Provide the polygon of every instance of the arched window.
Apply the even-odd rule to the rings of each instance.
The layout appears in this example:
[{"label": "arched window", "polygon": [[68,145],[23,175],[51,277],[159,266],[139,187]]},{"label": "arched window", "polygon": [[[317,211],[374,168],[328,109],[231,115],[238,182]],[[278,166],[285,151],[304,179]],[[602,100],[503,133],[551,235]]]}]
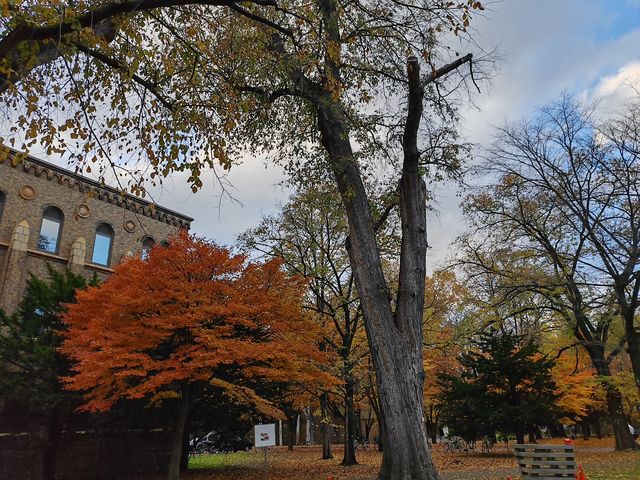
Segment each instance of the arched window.
[{"label": "arched window", "polygon": [[58,254],[60,241],[64,219],[64,215],[60,209],[52,206],[44,210],[37,246],[38,249],[51,253]]},{"label": "arched window", "polygon": [[0,192],[0,220],[1,220],[6,199],[5,195],[1,190]]},{"label": "arched window", "polygon": [[96,229],[94,242],[93,246],[92,263],[105,266],[109,266],[111,259],[111,253],[114,235],[114,231],[112,227],[106,224],[100,224]]},{"label": "arched window", "polygon": [[155,241],[150,237],[145,237],[143,240],[142,245],[141,256],[142,260],[146,260],[148,257],[151,250],[155,244]]}]

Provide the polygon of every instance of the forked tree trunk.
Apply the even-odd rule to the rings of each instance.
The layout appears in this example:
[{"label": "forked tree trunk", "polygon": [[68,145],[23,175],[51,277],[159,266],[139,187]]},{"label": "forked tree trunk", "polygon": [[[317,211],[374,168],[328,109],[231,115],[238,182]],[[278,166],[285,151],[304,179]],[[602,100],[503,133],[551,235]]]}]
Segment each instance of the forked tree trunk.
[{"label": "forked tree trunk", "polygon": [[369,408],[367,415],[367,418],[364,418],[364,440],[368,442],[372,441],[371,440],[370,437],[371,431],[373,424],[372,408]]},{"label": "forked tree trunk", "polygon": [[181,393],[180,408],[175,428],[172,447],[169,469],[168,480],[179,480],[180,476],[180,469],[181,457],[185,427],[190,407],[190,395],[189,386],[186,384],[181,387]]},{"label": "forked tree trunk", "polygon": [[345,432],[344,453],[342,463],[343,466],[351,466],[357,464],[355,449],[356,433],[355,427],[354,402],[354,389],[353,380],[348,374],[346,375],[345,388],[345,416],[344,418]]},{"label": "forked tree trunk", "polygon": [[294,446],[296,442],[297,430],[297,419],[298,413],[294,412],[287,415],[287,428],[288,432],[287,441],[288,451],[294,451]]},{"label": "forked tree trunk", "polygon": [[[605,384],[604,386],[609,416],[611,422],[615,440],[615,450],[621,450],[638,449],[629,430],[626,417],[624,413],[622,398],[620,393],[613,385]],[[598,375],[604,377],[611,377],[610,369],[604,355],[604,347],[601,345],[588,345],[586,348],[595,369]]]},{"label": "forked tree trunk", "polygon": [[603,437],[602,427],[600,417],[600,413],[597,411],[592,411],[591,415],[590,416],[593,420],[596,436],[598,439],[602,439]]},{"label": "forked tree trunk", "polygon": [[318,106],[318,121],[323,145],[327,152],[348,219],[350,231],[348,250],[365,318],[367,336],[374,365],[382,413],[385,447],[380,475],[381,480],[437,480],[437,473],[431,458],[423,415],[422,323],[426,253],[426,189],[418,168],[417,133],[421,115],[423,90],[419,80],[418,62],[414,58],[409,67],[410,88],[409,111],[404,141],[405,153],[400,192],[402,235],[399,287],[396,315],[392,311],[367,196],[350,144],[346,118],[341,106],[330,93],[324,95]]},{"label": "forked tree trunk", "polygon": [[[636,279],[630,283],[631,278],[624,274],[620,277],[612,273],[611,274],[614,279],[614,291],[625,331],[627,343],[627,352],[630,360],[636,386],[640,393],[640,327],[637,323],[638,297],[640,288],[640,280]],[[601,257],[606,257],[602,249],[598,249],[601,253]]]},{"label": "forked tree trunk", "polygon": [[332,442],[333,430],[328,405],[328,393],[322,393],[320,397],[321,423],[322,449],[323,447],[322,459],[333,459],[331,440]]},{"label": "forked tree trunk", "polygon": [[625,324],[625,328],[627,339],[627,352],[629,356],[637,389],[640,393],[640,327],[637,326],[636,313],[636,309],[629,308],[625,314],[623,319]]}]

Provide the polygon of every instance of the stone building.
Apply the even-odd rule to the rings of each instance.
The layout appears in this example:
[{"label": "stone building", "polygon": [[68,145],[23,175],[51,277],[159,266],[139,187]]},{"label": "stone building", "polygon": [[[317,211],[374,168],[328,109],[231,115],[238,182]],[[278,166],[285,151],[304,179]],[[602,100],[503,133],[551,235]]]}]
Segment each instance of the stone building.
[{"label": "stone building", "polygon": [[15,165],[11,154],[0,166],[0,307],[11,313],[21,300],[29,273],[41,276],[46,274],[47,263],[58,269],[67,268],[88,278],[95,273],[102,279],[112,272],[112,268],[125,256],[142,254],[155,243],[166,242],[167,237],[183,228],[188,229],[193,219],[181,214],[158,206],[81,176],[31,156]]}]

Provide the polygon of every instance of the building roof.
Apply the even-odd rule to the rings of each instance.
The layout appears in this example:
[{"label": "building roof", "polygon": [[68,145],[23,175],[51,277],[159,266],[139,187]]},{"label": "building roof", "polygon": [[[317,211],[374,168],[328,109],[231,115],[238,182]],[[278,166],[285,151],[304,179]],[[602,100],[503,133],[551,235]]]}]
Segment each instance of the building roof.
[{"label": "building roof", "polygon": [[189,228],[193,218],[124,192],[120,190],[97,181],[83,176],[41,159],[31,156],[27,156],[16,163],[15,158],[20,152],[9,148],[8,162],[15,168],[22,167],[25,172],[39,177],[45,176],[49,180],[55,180],[60,184],[66,184],[70,188],[75,188],[81,192],[90,194],[95,198],[124,208],[154,219],[185,228]]}]

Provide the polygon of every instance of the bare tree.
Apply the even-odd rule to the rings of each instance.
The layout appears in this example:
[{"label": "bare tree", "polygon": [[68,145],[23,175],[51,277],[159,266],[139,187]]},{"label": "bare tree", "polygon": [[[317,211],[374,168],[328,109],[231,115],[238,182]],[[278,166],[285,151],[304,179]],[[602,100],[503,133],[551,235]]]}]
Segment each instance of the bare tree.
[{"label": "bare tree", "polygon": [[[498,293],[504,300],[525,292],[534,292],[539,303],[530,303],[523,308],[546,309],[559,315],[588,353],[599,376],[610,377],[610,362],[619,353],[628,337],[622,339],[617,348],[607,352],[611,327],[617,312],[621,313],[620,296],[616,291],[616,278],[610,274],[615,270],[613,259],[633,272],[637,267],[637,246],[638,228],[633,194],[620,196],[618,190],[634,191],[636,187],[635,175],[631,168],[619,169],[620,158],[612,152],[610,144],[598,144],[588,116],[574,106],[568,98],[541,112],[538,121],[501,129],[498,141],[490,152],[487,167],[495,177],[496,183],[471,196],[466,206],[478,233],[493,240],[493,246],[487,249],[488,242],[466,242],[466,263],[478,274],[491,274],[500,279]],[[617,449],[627,449],[635,446],[627,427],[619,392],[605,381],[608,408],[615,434]],[[634,295],[627,282],[624,295]],[[612,261],[606,260],[605,251],[612,255]]]},{"label": "bare tree", "polygon": [[[355,370],[358,363],[366,353],[365,345],[357,342],[357,335],[362,335],[363,320],[353,276],[345,245],[348,234],[348,227],[337,190],[329,183],[321,180],[312,185],[308,185],[296,193],[277,215],[264,218],[259,226],[246,232],[240,237],[241,243],[250,249],[280,258],[285,262],[285,266],[293,273],[302,275],[309,280],[309,292],[305,307],[317,317],[325,332],[321,348],[335,352],[341,363],[335,375],[343,380],[341,395],[343,399],[345,436],[343,465],[353,465],[357,463],[355,450],[356,430],[354,398],[356,385]],[[323,459],[332,458],[331,445],[330,399],[328,390],[318,393],[321,409],[323,441]]]}]

